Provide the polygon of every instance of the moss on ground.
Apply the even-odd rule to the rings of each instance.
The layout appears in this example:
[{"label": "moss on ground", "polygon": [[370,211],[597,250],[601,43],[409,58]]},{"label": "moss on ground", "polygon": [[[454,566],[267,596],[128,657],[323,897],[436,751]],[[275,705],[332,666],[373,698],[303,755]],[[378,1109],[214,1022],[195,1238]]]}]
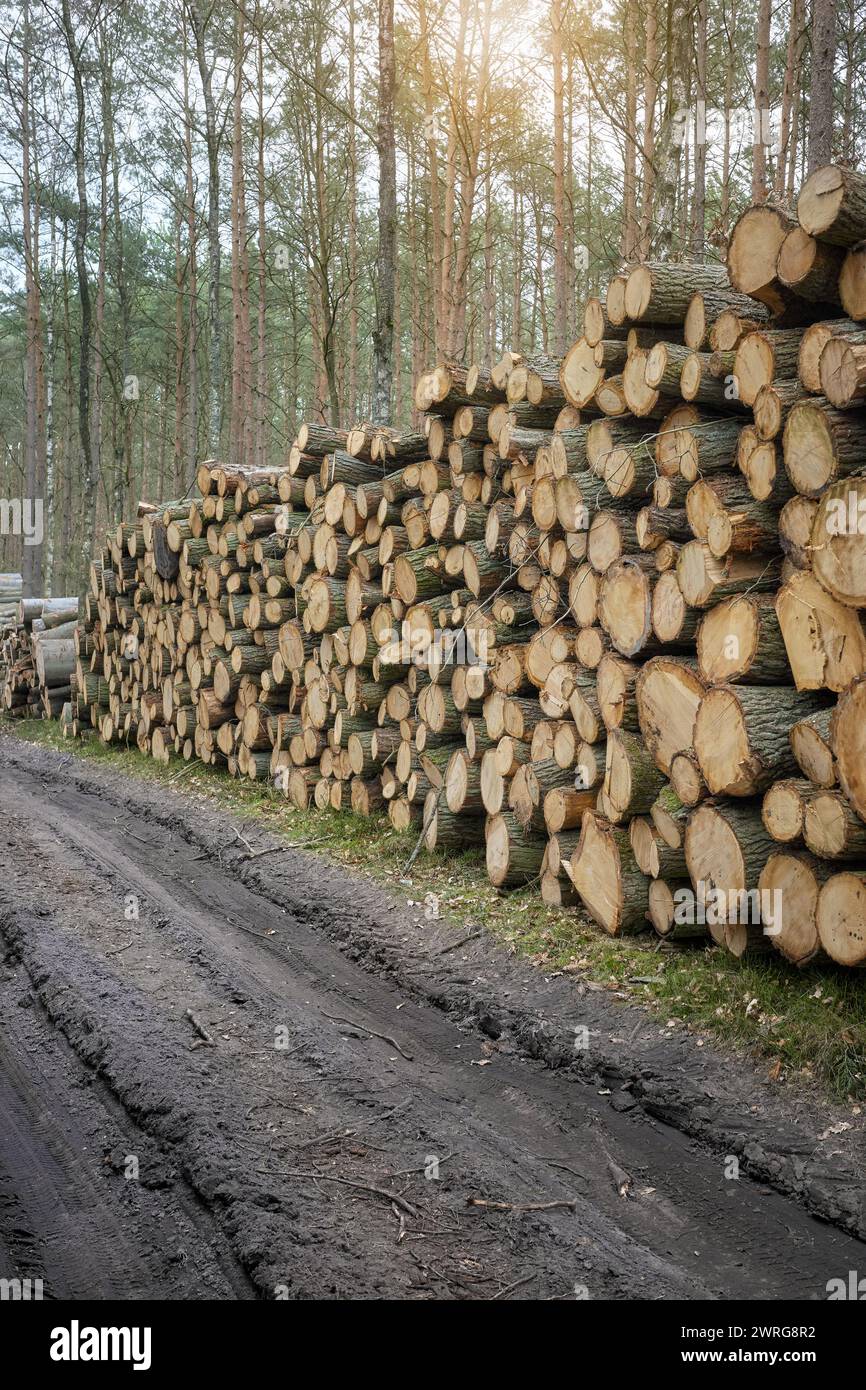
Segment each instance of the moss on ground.
[{"label": "moss on ground", "polygon": [[418,833],[397,834],[385,817],[369,820],[349,812],[299,811],[267,785],[234,780],[223,770],[177,761],[166,767],[118,745],[106,747],[94,737],[76,743],[63,737],[56,722],[3,720],[0,726],[15,736],[147,781],[172,785],[192,796],[206,798],[327,859],[362,874],[407,899],[449,916],[462,932],[485,926],[511,951],[526,957],[546,973],[562,970],[579,973],[584,982],[646,1006],[658,1015],[661,1027],[684,1023],[699,1037],[713,1038],[750,1054],[779,1085],[795,1080],[817,1084],[825,1095],[857,1106],[866,1096],[866,976],[829,965],[797,971],[775,955],[737,961],[717,947],[692,942],[680,946],[661,944],[651,932],[616,940],[606,937],[579,911],[546,907],[535,886],[505,895],[497,894],[485,876],[483,851],[473,850],[449,857],[418,855],[407,869]]}]

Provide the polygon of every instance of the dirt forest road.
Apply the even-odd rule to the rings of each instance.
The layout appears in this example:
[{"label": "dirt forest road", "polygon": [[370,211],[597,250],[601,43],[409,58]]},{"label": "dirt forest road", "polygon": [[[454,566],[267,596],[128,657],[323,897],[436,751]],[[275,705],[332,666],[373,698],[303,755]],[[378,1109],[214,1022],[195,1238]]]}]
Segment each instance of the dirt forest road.
[{"label": "dirt forest road", "polygon": [[[0,736],[0,1011],[0,1277],[42,1277],[47,1298],[104,1298],[823,1299],[827,1280],[863,1266],[863,1133],[827,1139],[833,1112],[817,1103],[772,1095],[746,1063],[734,1065],[685,1034],[661,1037],[658,1021],[566,976],[548,979],[478,935],[437,920],[370,885],[297,850],[255,855],[278,842],[259,826],[245,828],[208,802]],[[574,1035],[588,1026],[591,1047],[575,1063]],[[732,1154],[743,1161],[738,1181],[725,1176]]]}]

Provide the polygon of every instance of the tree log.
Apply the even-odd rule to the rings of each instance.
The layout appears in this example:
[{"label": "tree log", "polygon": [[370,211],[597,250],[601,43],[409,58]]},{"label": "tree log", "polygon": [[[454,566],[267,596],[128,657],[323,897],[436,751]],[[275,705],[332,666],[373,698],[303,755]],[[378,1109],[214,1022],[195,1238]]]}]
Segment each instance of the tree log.
[{"label": "tree log", "polygon": [[660,656],[648,661],[638,675],[635,688],[640,728],[647,746],[659,769],[668,776],[674,753],[692,747],[695,718],[706,687],[698,674],[686,661]]},{"label": "tree log", "polygon": [[861,678],[841,695],[829,722],[828,741],[835,755],[839,781],[845,794],[861,818],[866,820],[866,679]]},{"label": "tree log", "polygon": [[704,694],[695,717],[693,746],[703,776],[711,793],[739,797],[751,796],[765,789],[772,780],[795,772],[795,763],[788,736],[790,725],[819,707],[816,698],[784,687],[720,686]]},{"label": "tree log", "polygon": [[826,590],[841,603],[854,607],[866,607],[866,477],[850,477],[829,487],[821,496],[813,524],[811,548],[814,574]]},{"label": "tree log", "polygon": [[850,871],[831,876],[823,885],[819,893],[816,918],[820,944],[833,961],[848,967],[863,967],[866,963],[866,874]]},{"label": "tree log", "polygon": [[627,317],[636,322],[642,320],[661,324],[672,323],[681,326],[695,291],[714,291],[728,283],[724,267],[712,264],[698,263],[647,262],[633,268],[627,278],[625,290],[625,308]]},{"label": "tree log", "polygon": [[571,879],[590,915],[612,936],[641,931],[645,926],[648,903],[649,881],[637,866],[627,832],[610,824],[595,812],[588,811],[584,813],[579,844],[571,858],[569,869]]},{"label": "tree log", "polygon": [[775,608],[797,690],[844,690],[852,681],[866,673],[866,634],[859,614],[833,598],[811,574],[802,570],[790,576],[775,598]]},{"label": "tree log", "polygon": [[810,235],[801,225],[792,229],[785,238],[780,249],[777,267],[779,280],[804,299],[825,305],[838,302],[838,281],[844,254],[842,250]]},{"label": "tree log", "polygon": [[866,177],[860,172],[831,165],[824,165],[812,172],[803,185],[797,201],[797,215],[801,226],[806,233],[837,246],[850,247],[866,239]]},{"label": "tree log", "polygon": [[729,599],[708,611],[701,621],[697,634],[697,655],[700,674],[708,685],[739,682],[758,685],[789,684],[791,675],[785,646],[771,595],[747,595]]},{"label": "tree log", "polygon": [[788,961],[799,968],[820,961],[824,954],[819,938],[817,923],[817,907],[820,888],[828,875],[827,867],[806,853],[775,853],[771,853],[759,877],[758,886],[762,895],[775,895],[782,909],[773,925],[777,928],[770,936],[772,946]]},{"label": "tree log", "polygon": [[515,817],[509,813],[491,815],[486,828],[486,862],[488,875],[492,884],[499,889],[508,889],[521,887],[537,878],[540,872],[546,846],[542,839],[527,836]]},{"label": "tree log", "polygon": [[[739,956],[750,948],[769,948],[770,939],[762,930],[761,902],[758,885],[761,872],[775,845],[763,826],[758,808],[752,803],[722,803],[717,805],[704,804],[694,811],[685,830],[685,855],[690,877],[697,894],[699,909],[702,899],[710,933],[714,940]],[[770,920],[762,924],[772,929],[775,924]]]},{"label": "tree log", "polygon": [[608,731],[604,791],[610,818],[615,821],[622,821],[649,811],[665,782],[665,776],[657,767],[650,752],[639,736],[621,729]]}]

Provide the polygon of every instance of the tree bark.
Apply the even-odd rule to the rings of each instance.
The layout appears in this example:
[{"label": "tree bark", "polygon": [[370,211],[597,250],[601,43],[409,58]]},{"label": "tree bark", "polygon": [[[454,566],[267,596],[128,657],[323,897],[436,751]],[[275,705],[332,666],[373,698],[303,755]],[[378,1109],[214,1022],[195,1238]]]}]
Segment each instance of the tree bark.
[{"label": "tree bark", "polygon": [[90,562],[98,480],[94,468],[91,440],[90,401],[90,374],[92,311],[87,260],[87,240],[89,225],[86,156],[86,133],[87,111],[82,68],[83,50],[77,41],[70,11],[70,0],[62,0],[62,25],[65,43],[72,67],[76,104],[75,136],[73,150],[78,200],[74,244],[80,315],[79,340],[80,344],[78,384],[78,423],[85,524],[82,539],[82,558],[85,572]]},{"label": "tree bark", "polygon": [[209,334],[208,357],[208,394],[209,398],[207,444],[210,457],[217,456],[220,452],[222,432],[222,335],[220,309],[221,248],[220,243],[220,139],[213,88],[214,63],[209,64],[206,48],[206,32],[213,10],[203,14],[200,0],[186,0],[186,6],[193,32],[197,62],[205,109],[205,132],[208,166],[208,318]]},{"label": "tree bark", "polygon": [[812,49],[808,162],[809,173],[830,162],[832,154],[834,103],[834,71],[836,51],[836,0],[813,0],[812,19]]}]

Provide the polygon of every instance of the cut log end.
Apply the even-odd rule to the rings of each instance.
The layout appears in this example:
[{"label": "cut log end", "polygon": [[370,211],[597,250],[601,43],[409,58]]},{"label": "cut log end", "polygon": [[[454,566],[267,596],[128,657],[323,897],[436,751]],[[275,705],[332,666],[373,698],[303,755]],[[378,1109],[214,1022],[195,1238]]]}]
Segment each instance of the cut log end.
[{"label": "cut log end", "polygon": [[866,874],[846,871],[832,876],[820,889],[816,915],[820,943],[830,958],[839,964],[850,967],[866,967]]}]

